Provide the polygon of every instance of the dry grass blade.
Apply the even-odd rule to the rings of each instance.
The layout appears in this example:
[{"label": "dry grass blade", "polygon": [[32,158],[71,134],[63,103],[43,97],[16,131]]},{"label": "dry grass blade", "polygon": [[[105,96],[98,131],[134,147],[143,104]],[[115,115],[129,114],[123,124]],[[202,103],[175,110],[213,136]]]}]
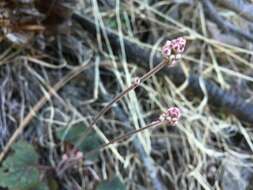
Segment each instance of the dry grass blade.
[{"label": "dry grass blade", "polygon": [[43,106],[55,93],[57,91],[61,88],[68,82],[83,71],[89,65],[85,64],[78,67],[74,69],[74,70],[70,72],[61,80],[54,85],[52,89],[47,93],[48,95],[41,98],[31,110],[20,124],[19,126],[8,141],[3,150],[0,154],[0,161],[1,163],[9,150],[11,146],[22,133],[24,129],[28,126],[29,123],[36,114]]},{"label": "dry grass blade", "polygon": [[[253,170],[253,131],[251,127],[253,110],[252,97],[253,92],[252,37],[253,30],[250,0],[203,0],[199,1],[189,0],[175,0],[171,1],[161,0],[144,1],[138,0],[94,0],[90,1],[62,0],[21,0],[9,1],[5,0],[0,2],[0,60],[0,146],[1,174],[3,163],[14,155],[9,150],[13,142],[22,139],[32,144],[39,155],[39,168],[43,174],[39,176],[44,182],[52,181],[61,189],[93,189],[100,188],[100,184],[110,184],[115,174],[127,189],[146,189],[163,190],[168,189],[221,190],[246,190],[252,186]],[[156,71],[163,67],[161,71],[150,77],[154,73],[144,74],[161,63],[162,58],[160,48],[165,41],[177,38],[183,35],[187,40],[187,49],[178,65],[174,67],[164,67],[160,65]],[[182,118],[175,127],[161,126],[146,130],[142,127],[156,120],[169,107],[179,107],[182,112]],[[87,147],[75,147],[76,143],[89,125],[93,134],[87,137],[83,136],[88,143]],[[28,43],[19,45],[10,39]],[[59,136],[61,132],[67,133],[65,137]],[[30,23],[22,23],[27,19]],[[20,19],[14,19],[18,14]]]}]

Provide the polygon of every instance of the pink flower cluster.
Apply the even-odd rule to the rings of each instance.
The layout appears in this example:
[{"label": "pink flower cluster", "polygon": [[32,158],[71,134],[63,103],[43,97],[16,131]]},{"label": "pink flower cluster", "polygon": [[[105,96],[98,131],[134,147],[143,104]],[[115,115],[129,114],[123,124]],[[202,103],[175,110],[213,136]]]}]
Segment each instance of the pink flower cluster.
[{"label": "pink flower cluster", "polygon": [[170,107],[172,108],[167,109],[165,112],[160,115],[159,120],[161,121],[165,121],[170,125],[174,125],[172,126],[176,125],[181,116],[181,110],[179,108],[175,107]]},{"label": "pink flower cluster", "polygon": [[75,151],[75,152],[66,153],[62,155],[62,159],[63,161],[67,161],[68,159],[73,158],[78,159],[78,160],[83,158],[83,153],[79,151]]},{"label": "pink flower cluster", "polygon": [[171,65],[175,65],[176,61],[177,60],[181,58],[182,54],[184,51],[186,45],[186,41],[185,38],[181,37],[177,38],[172,40],[173,41],[167,40],[166,42],[162,49],[162,54],[165,59],[167,59],[171,60]]}]

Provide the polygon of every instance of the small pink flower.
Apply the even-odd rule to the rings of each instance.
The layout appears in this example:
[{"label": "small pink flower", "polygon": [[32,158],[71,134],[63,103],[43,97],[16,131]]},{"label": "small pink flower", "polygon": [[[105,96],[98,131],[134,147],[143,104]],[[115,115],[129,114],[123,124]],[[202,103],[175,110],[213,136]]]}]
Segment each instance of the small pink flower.
[{"label": "small pink flower", "polygon": [[179,108],[175,107],[173,107],[169,108],[166,112],[170,117],[174,118],[178,118],[178,120],[181,116],[181,110]]},{"label": "small pink flower", "polygon": [[173,40],[172,41],[172,48],[175,53],[175,54],[182,53],[184,51],[186,44],[186,40],[182,37],[178,37],[180,38],[177,38]]},{"label": "small pink flower", "polygon": [[82,152],[78,151],[75,156],[76,156],[77,159],[82,159],[83,157],[83,153]]},{"label": "small pink flower", "polygon": [[63,162],[64,161],[68,160],[68,158],[69,158],[67,154],[63,154],[62,157]]},{"label": "small pink flower", "polygon": [[182,53],[184,52],[186,44],[186,40],[182,37],[178,37],[180,38],[173,39],[172,41],[168,40],[166,42],[162,49],[162,54],[165,59],[170,60],[170,62],[169,62],[172,66],[176,64],[176,61],[180,59],[182,57]]},{"label": "small pink flower", "polygon": [[176,125],[181,116],[181,110],[179,108],[175,107],[172,107],[170,108],[163,113],[161,115],[159,118],[160,121],[165,121],[170,125],[174,125],[172,126]]},{"label": "small pink flower", "polygon": [[172,50],[172,44],[170,40],[167,40],[165,44],[162,49],[162,53],[163,57],[168,59],[171,54]]}]

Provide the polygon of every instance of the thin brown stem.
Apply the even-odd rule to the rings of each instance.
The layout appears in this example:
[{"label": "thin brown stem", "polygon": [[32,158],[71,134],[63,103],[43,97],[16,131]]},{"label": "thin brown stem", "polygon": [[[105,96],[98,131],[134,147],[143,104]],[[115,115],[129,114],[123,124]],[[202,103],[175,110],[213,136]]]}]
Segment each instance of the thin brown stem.
[{"label": "thin brown stem", "polygon": [[[133,130],[126,134],[115,138],[107,143],[103,144],[103,145],[96,149],[94,149],[85,153],[84,157],[86,157],[86,158],[99,151],[103,150],[107,147],[115,143],[126,139],[132,136],[149,128],[153,127],[157,127],[167,123],[166,121],[162,121],[158,120],[149,124],[144,127],[140,128],[136,130]],[[58,172],[56,173],[61,174],[67,169],[73,165],[78,161],[84,158],[75,158],[73,159],[69,159],[69,160],[58,165],[57,170]]]},{"label": "thin brown stem", "polygon": [[162,62],[155,67],[145,74],[140,78],[140,81],[143,82],[149,78],[153,75],[160,71],[164,66],[168,65],[168,60],[164,59]]},{"label": "thin brown stem", "polygon": [[126,89],[118,95],[110,102],[96,115],[89,127],[92,127],[97,122],[99,118],[103,115],[111,108],[114,103],[118,102],[121,98],[127,94],[132,90],[136,88],[139,85],[137,84],[132,84],[131,86]]},{"label": "thin brown stem", "polygon": [[[111,100],[112,101],[108,103],[94,118],[92,122],[89,126],[87,130],[84,135],[80,138],[76,144],[76,146],[79,146],[82,142],[90,133],[94,127],[94,126],[101,116],[105,114],[112,106],[113,104],[118,102],[121,98],[128,94],[131,90],[133,90],[139,86],[141,84],[137,83],[134,83],[118,95]],[[145,81],[153,75],[159,71],[165,66],[168,65],[168,60],[164,59],[162,62],[153,68],[148,72],[141,77],[140,78],[140,82],[144,82]]]},{"label": "thin brown stem", "polygon": [[110,145],[114,144],[115,143],[126,139],[132,136],[133,135],[143,131],[149,128],[153,127],[157,127],[161,125],[166,123],[166,121],[163,122],[159,120],[155,121],[149,124],[144,127],[134,130],[133,130],[126,134],[118,137],[101,146],[98,150],[92,150],[89,152],[85,153],[86,158],[87,156],[88,155],[93,154],[93,153],[104,149]]}]

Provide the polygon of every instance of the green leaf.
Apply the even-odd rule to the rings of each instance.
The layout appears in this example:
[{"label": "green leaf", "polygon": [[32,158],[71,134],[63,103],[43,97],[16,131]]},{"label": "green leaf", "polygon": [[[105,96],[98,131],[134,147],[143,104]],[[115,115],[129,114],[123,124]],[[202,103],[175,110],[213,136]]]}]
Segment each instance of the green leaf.
[{"label": "green leaf", "polygon": [[122,182],[119,177],[115,177],[111,180],[107,180],[100,183],[96,189],[97,190],[126,190],[126,188],[124,184]]},{"label": "green leaf", "polygon": [[[60,140],[68,142],[76,146],[79,150],[83,152],[84,156],[85,154],[85,153],[98,149],[102,143],[102,141],[100,137],[93,131],[88,132],[88,135],[87,132],[88,131],[81,122],[70,127],[66,127],[59,130],[56,135]],[[95,159],[98,153],[99,152],[93,152],[95,153],[88,158],[90,159]],[[82,136],[87,136],[80,143],[78,142],[84,137]]]},{"label": "green leaf", "polygon": [[5,187],[11,190],[27,190],[34,189],[40,182],[40,175],[39,170],[35,167],[38,163],[38,155],[34,149],[33,146],[24,141],[20,141],[15,144],[12,147],[14,151],[14,153],[7,157],[7,158],[3,163],[2,167],[0,169],[0,185],[1,187]]},{"label": "green leaf", "polygon": [[19,141],[19,142],[13,145],[12,147],[15,152],[13,155],[9,156],[7,160],[3,163],[3,166],[6,168],[16,168],[23,167],[27,165],[29,166],[32,165],[36,165],[38,162],[38,156],[32,145],[31,145],[24,141]]},{"label": "green leaf", "polygon": [[54,179],[50,178],[49,180],[48,178],[48,186],[50,190],[59,190],[59,185],[58,184]]},{"label": "green leaf", "polygon": [[49,190],[49,189],[46,183],[40,182],[36,187],[35,186],[36,190]]},{"label": "green leaf", "polygon": [[24,168],[22,169],[16,169],[8,170],[8,172],[4,171],[0,171],[0,177],[1,181],[0,182],[0,186],[5,187],[9,187],[7,188],[15,190],[18,189],[23,190],[27,190],[35,186],[39,181],[39,172],[34,168]]}]

